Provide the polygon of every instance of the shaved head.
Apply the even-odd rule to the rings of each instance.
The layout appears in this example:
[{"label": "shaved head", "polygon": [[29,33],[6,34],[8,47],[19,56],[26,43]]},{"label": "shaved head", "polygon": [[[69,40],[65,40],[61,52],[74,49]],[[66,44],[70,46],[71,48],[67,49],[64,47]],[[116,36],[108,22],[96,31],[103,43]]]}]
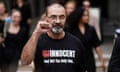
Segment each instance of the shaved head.
[{"label": "shaved head", "polygon": [[46,16],[48,12],[54,9],[58,9],[56,10],[61,9],[65,12],[65,10],[64,6],[60,5],[62,4],[56,3],[52,3],[54,4],[50,4],[46,9]]}]

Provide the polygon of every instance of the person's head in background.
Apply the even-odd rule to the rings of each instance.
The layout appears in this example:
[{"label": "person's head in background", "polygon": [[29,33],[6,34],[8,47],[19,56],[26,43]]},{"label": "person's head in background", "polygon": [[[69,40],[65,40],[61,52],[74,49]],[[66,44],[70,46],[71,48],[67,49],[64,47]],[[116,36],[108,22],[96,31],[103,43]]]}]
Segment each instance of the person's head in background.
[{"label": "person's head in background", "polygon": [[47,13],[43,12],[40,17],[40,20],[45,21],[46,19],[46,14]]},{"label": "person's head in background", "polygon": [[89,11],[88,10],[84,10],[82,17],[79,23],[83,24],[87,24],[89,21]]},{"label": "person's head in background", "polygon": [[5,2],[1,1],[0,2],[0,19],[5,19],[5,18],[7,15],[7,10]]},{"label": "person's head in background", "polygon": [[69,15],[66,22],[68,26],[68,27],[73,28],[78,28],[79,25],[84,25],[88,23],[89,17],[89,12],[88,11],[83,9],[84,8],[77,8],[75,11],[70,14],[70,17]]},{"label": "person's head in background", "polygon": [[89,0],[84,0],[82,3],[82,5],[83,9],[88,10],[89,10],[89,9],[91,5],[91,4]]},{"label": "person's head in background", "polygon": [[20,8],[21,7],[26,3],[26,0],[16,0],[12,3],[13,5],[13,6],[17,4]]},{"label": "person's head in background", "polygon": [[17,3],[21,2],[25,2],[25,0],[16,0],[16,2],[19,2]]},{"label": "person's head in background", "polygon": [[13,9],[11,12],[11,16],[12,22],[11,23],[15,25],[19,25],[21,21],[21,12],[19,10]]},{"label": "person's head in background", "polygon": [[67,16],[71,14],[70,13],[74,11],[76,9],[76,5],[77,5],[75,0],[69,0],[65,3],[64,7],[65,6]]},{"label": "person's head in background", "polygon": [[59,34],[62,32],[63,32],[64,25],[66,20],[66,12],[64,6],[63,6],[57,2],[52,2],[54,3],[49,4],[47,8],[46,9],[46,21],[52,25],[52,28],[51,29],[52,33]]}]

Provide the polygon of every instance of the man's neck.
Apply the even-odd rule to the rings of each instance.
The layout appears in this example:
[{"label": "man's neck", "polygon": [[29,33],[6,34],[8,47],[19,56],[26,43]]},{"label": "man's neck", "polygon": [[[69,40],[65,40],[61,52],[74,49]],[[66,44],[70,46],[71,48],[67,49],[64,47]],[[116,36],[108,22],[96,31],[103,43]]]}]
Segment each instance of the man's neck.
[{"label": "man's neck", "polygon": [[48,36],[53,39],[60,39],[64,38],[65,34],[64,30],[63,32],[59,33],[60,34],[55,34],[51,32],[47,32]]}]

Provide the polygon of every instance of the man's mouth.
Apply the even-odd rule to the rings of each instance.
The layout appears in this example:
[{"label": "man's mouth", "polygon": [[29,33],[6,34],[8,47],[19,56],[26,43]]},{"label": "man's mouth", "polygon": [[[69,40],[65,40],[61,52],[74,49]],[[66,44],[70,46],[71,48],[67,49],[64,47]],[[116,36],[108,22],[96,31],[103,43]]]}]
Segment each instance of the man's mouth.
[{"label": "man's mouth", "polygon": [[63,30],[63,26],[59,25],[61,24],[56,23],[54,25],[53,23],[52,29],[51,29],[53,33],[58,34],[62,32]]},{"label": "man's mouth", "polygon": [[54,26],[52,27],[59,29],[59,28],[63,28],[60,23],[56,23],[52,25]]}]

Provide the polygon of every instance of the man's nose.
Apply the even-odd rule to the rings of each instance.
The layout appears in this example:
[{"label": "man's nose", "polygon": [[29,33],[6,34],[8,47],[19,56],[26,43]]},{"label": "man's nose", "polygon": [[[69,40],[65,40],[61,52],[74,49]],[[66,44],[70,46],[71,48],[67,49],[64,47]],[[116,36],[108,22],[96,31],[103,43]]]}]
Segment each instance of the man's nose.
[{"label": "man's nose", "polygon": [[60,18],[57,18],[56,21],[56,23],[60,23]]}]

